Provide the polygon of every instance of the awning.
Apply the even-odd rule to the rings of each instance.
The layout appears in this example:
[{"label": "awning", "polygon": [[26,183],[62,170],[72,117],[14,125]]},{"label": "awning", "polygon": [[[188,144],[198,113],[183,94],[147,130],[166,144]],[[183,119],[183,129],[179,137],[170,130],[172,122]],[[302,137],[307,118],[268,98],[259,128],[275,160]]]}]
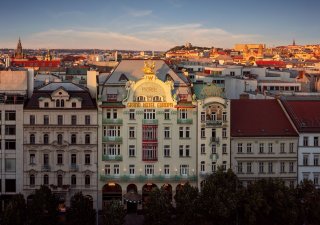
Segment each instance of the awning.
[{"label": "awning", "polygon": [[123,197],[124,201],[132,203],[140,203],[142,199],[142,196],[139,194],[133,191],[131,191],[123,195]]}]

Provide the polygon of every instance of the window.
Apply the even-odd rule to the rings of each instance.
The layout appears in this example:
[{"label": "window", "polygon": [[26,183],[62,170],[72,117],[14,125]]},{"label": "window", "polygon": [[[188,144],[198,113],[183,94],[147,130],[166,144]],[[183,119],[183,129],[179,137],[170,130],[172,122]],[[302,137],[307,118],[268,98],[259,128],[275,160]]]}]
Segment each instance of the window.
[{"label": "window", "polygon": [[49,155],[48,154],[44,154],[43,157],[43,161],[44,165],[49,165]]},{"label": "window", "polygon": [[186,145],[185,148],[185,156],[188,157],[190,156],[190,145]]},{"label": "window", "polygon": [[201,144],[201,154],[205,154],[205,144]]},{"label": "window", "polygon": [[179,119],[187,119],[187,109],[179,109]]},{"label": "window", "polygon": [[63,116],[62,115],[58,115],[58,125],[63,125]]},{"label": "window", "polygon": [[268,153],[273,153],[273,144],[272,143],[268,143]]},{"label": "window", "polygon": [[303,155],[303,164],[304,166],[308,166],[308,157],[310,156],[307,155]]},{"label": "window", "polygon": [[129,120],[135,120],[135,109],[130,109],[129,112]]},{"label": "window", "polygon": [[222,152],[223,154],[227,154],[227,144],[223,144],[222,147]]},{"label": "window", "polygon": [[115,164],[114,167],[114,173],[115,175],[119,175],[120,173],[120,168],[118,164]]},{"label": "window", "polygon": [[85,154],[85,165],[90,165],[91,161],[90,158],[90,154]]},{"label": "window", "polygon": [[227,169],[227,162],[225,161],[223,161],[222,166],[223,171],[226,171]]},{"label": "window", "polygon": [[319,155],[314,155],[314,166],[318,166],[319,164]]},{"label": "window", "polygon": [[226,122],[227,120],[227,112],[223,112],[222,115],[223,122]]},{"label": "window", "polygon": [[49,107],[49,103],[48,102],[44,102],[44,107],[47,108]]},{"label": "window", "polygon": [[58,100],[60,99],[56,100],[56,107],[60,107],[60,100]]},{"label": "window", "polygon": [[44,125],[49,125],[49,116],[48,115],[44,115],[43,119],[44,117]]},{"label": "window", "polygon": [[273,173],[273,164],[274,163],[270,162],[268,164],[268,173]]},{"label": "window", "polygon": [[136,100],[138,101],[136,102],[145,102],[146,100],[147,99],[143,96],[138,96]]},{"label": "window", "polygon": [[201,138],[205,138],[205,128],[201,128]]},{"label": "window", "polygon": [[164,120],[170,120],[170,110],[169,109],[165,109],[164,112]]},{"label": "window", "polygon": [[201,112],[201,114],[200,118],[201,122],[205,122],[205,112]]},{"label": "window", "polygon": [[214,162],[212,162],[211,168],[213,173],[216,172],[216,163]]},{"label": "window", "polygon": [[77,164],[77,161],[76,154],[71,154],[71,165],[73,165]]},{"label": "window", "polygon": [[319,146],[319,137],[314,137],[314,146]]},{"label": "window", "polygon": [[30,121],[30,125],[34,125],[35,123],[35,115],[30,115],[29,119]]},{"label": "window", "polygon": [[129,165],[129,173],[130,175],[134,175],[135,173],[135,165]]},{"label": "window", "polygon": [[29,140],[30,142],[30,144],[35,144],[35,134],[30,134]]},{"label": "window", "polygon": [[43,137],[43,144],[49,144],[49,135],[48,134],[44,134]]},{"label": "window", "polygon": [[165,139],[169,139],[170,137],[170,127],[164,127],[164,137]]},{"label": "window", "polygon": [[91,120],[90,115],[85,115],[85,125],[90,125],[91,124]]},{"label": "window", "polygon": [[110,165],[105,165],[105,173],[106,175],[110,175],[111,173],[111,169]]},{"label": "window", "polygon": [[77,123],[77,116],[76,115],[72,115],[71,118],[71,125],[76,125]]},{"label": "window", "polygon": [[76,181],[76,175],[72,175],[71,178],[71,185],[74,186],[75,186],[77,182]]},{"label": "window", "polygon": [[252,153],[252,144],[251,143],[247,143],[247,153]]},{"label": "window", "polygon": [[64,100],[62,98],[61,103],[61,107],[64,107]]},{"label": "window", "polygon": [[145,109],[144,112],[144,119],[147,120],[154,120],[155,118],[155,109]]},{"label": "window", "polygon": [[238,166],[237,169],[238,173],[243,173],[243,166],[242,162],[238,162]]},{"label": "window", "polygon": [[165,166],[164,164],[164,173],[165,175],[169,175],[170,173],[170,166],[166,164]]},{"label": "window", "polygon": [[319,185],[319,175],[318,174],[314,174],[314,182],[313,180],[314,184],[315,185],[317,185],[315,186]]},{"label": "window", "polygon": [[16,192],[16,180],[14,179],[6,179],[5,182],[5,192]]},{"label": "window", "polygon": [[129,157],[134,157],[135,155],[135,145],[129,145]]},{"label": "window", "polygon": [[225,138],[227,137],[227,128],[223,128],[222,131],[222,137]]},{"label": "window", "polygon": [[16,112],[14,111],[5,111],[5,120],[8,121],[15,121],[16,119]]},{"label": "window", "polygon": [[285,153],[285,143],[280,143],[280,153]]},{"label": "window", "polygon": [[35,153],[34,155],[33,153],[29,155],[29,159],[30,165],[34,165],[35,163]]},{"label": "window", "polygon": [[190,138],[190,127],[186,127],[185,136],[186,138]]},{"label": "window", "polygon": [[189,165],[180,165],[180,175],[184,176],[188,176],[189,174]]},{"label": "window", "polygon": [[90,180],[90,175],[86,175],[85,178],[85,186],[90,186],[91,181]]},{"label": "window", "polygon": [[120,136],[120,126],[104,126],[104,136],[115,137]]},{"label": "window", "polygon": [[77,106],[76,102],[72,102],[72,108],[76,108],[76,104]]},{"label": "window", "polygon": [[170,145],[164,145],[164,157],[170,157]]},{"label": "window", "polygon": [[280,162],[280,173],[285,173],[285,162]]},{"label": "window", "polygon": [[58,175],[57,178],[57,185],[58,187],[62,187],[63,183],[63,179],[62,175]]},{"label": "window", "polygon": [[86,134],[85,137],[85,144],[90,144],[91,140],[90,139],[90,134]]},{"label": "window", "polygon": [[205,161],[201,161],[200,168],[200,172],[205,172]]},{"label": "window", "polygon": [[238,143],[238,147],[237,150],[238,148],[238,153],[242,153],[243,152],[242,149],[243,151],[242,147],[242,143]]},{"label": "window", "polygon": [[264,162],[259,162],[259,173],[264,173]]},{"label": "window", "polygon": [[303,180],[309,180],[309,173],[303,173]]},{"label": "window", "polygon": [[259,146],[259,153],[264,153],[264,143],[260,143]]},{"label": "window", "polygon": [[15,135],[16,133],[16,126],[14,125],[6,125],[5,128],[5,135]]},{"label": "window", "polygon": [[216,112],[211,112],[210,119],[214,121],[216,120],[217,116]]},{"label": "window", "polygon": [[43,185],[49,185],[49,176],[45,174],[43,177]]},{"label": "window", "polygon": [[31,176],[30,174],[29,181],[30,186],[34,186],[35,184],[35,175],[32,174]]},{"label": "window", "polygon": [[135,138],[135,127],[129,127],[129,138]]},{"label": "window", "polygon": [[12,159],[6,158],[5,161],[5,172],[16,172],[16,159]]},{"label": "window", "polygon": [[15,150],[16,148],[16,140],[5,140],[5,150]]},{"label": "window", "polygon": [[247,173],[252,173],[252,163],[251,162],[247,162]]},{"label": "window", "polygon": [[57,163],[58,165],[62,165],[63,163],[63,154],[59,153],[58,155],[57,153]]},{"label": "window", "polygon": [[58,134],[57,136],[57,140],[58,144],[60,144],[61,145],[63,141],[63,137],[62,134]]},{"label": "window", "polygon": [[179,127],[179,138],[183,138],[183,127]]},{"label": "window", "polygon": [[308,146],[308,137],[303,137],[303,146]]},{"label": "window", "polygon": [[217,148],[215,144],[214,144],[212,145],[211,146],[211,154],[216,154],[217,152]]},{"label": "window", "polygon": [[109,145],[104,145],[104,155],[114,156],[119,155],[120,155],[120,145],[116,144],[107,144]]},{"label": "window", "polygon": [[294,143],[290,143],[289,146],[289,152],[292,153],[294,152]]},{"label": "window", "polygon": [[72,134],[71,137],[71,144],[76,144],[77,142],[77,138],[76,134]]},{"label": "window", "polygon": [[179,145],[179,156],[182,157],[183,157],[183,145]]},{"label": "window", "polygon": [[154,165],[145,165],[145,175],[149,176],[147,175],[153,175],[154,173]]},{"label": "window", "polygon": [[290,173],[294,172],[294,162],[289,162],[289,171]]}]

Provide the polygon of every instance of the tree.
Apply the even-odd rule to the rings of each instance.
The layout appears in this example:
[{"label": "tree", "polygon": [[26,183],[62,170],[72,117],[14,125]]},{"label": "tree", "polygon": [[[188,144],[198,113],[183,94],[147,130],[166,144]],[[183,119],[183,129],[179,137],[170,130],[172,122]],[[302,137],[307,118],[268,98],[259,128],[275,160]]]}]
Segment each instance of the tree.
[{"label": "tree", "polygon": [[186,183],[182,188],[175,196],[176,207],[176,211],[178,223],[183,225],[195,224],[200,221],[199,220],[198,206],[199,202],[199,192],[197,187],[193,187],[188,183]]},{"label": "tree", "polygon": [[70,225],[94,225],[96,221],[96,212],[93,208],[92,202],[88,197],[84,196],[83,196],[82,192],[77,192],[71,199],[70,204],[71,202],[70,207],[67,211],[66,217],[67,219],[67,224]]},{"label": "tree", "polygon": [[104,213],[104,224],[107,225],[123,225],[125,221],[126,212],[123,206],[119,201],[114,200],[108,204],[104,210],[103,215]]},{"label": "tree", "polygon": [[203,187],[201,191],[200,200],[200,208],[203,209],[201,212],[204,217],[206,221],[212,224],[219,224],[223,225],[228,224],[235,224],[236,219],[237,215],[237,211],[239,198],[238,193],[240,189],[238,179],[234,173],[230,169],[226,172],[223,172],[222,168],[218,168],[217,172],[209,176],[204,183]]},{"label": "tree", "polygon": [[23,225],[25,224],[26,214],[26,205],[24,197],[22,194],[18,194],[13,197],[13,198],[8,204],[4,210],[2,224],[5,225]]},{"label": "tree", "polygon": [[145,216],[146,224],[149,225],[168,225],[171,219],[172,209],[172,205],[167,192],[166,191],[162,189],[154,188],[151,192],[149,197],[145,205]]},{"label": "tree", "polygon": [[55,225],[57,224],[58,206],[58,202],[55,196],[54,196],[49,188],[45,186],[41,186],[40,189],[36,190],[31,202],[27,209],[27,216],[28,224],[31,225]]}]

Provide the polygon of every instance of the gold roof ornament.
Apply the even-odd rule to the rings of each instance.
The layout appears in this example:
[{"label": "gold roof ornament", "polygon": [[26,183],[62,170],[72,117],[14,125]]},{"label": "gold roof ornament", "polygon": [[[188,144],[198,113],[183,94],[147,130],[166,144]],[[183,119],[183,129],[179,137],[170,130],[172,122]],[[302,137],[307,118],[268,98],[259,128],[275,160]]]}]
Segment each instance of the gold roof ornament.
[{"label": "gold roof ornament", "polygon": [[155,62],[153,61],[154,62],[149,61],[148,63],[148,61],[144,61],[144,65],[143,72],[146,74],[154,74]]}]

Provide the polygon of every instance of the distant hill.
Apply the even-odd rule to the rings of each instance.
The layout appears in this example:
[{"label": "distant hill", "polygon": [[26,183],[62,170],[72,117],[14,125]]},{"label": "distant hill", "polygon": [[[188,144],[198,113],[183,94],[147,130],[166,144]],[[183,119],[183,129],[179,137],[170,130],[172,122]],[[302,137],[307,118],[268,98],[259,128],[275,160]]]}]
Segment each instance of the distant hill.
[{"label": "distant hill", "polygon": [[209,50],[212,49],[207,47],[203,47],[195,46],[187,47],[184,45],[180,45],[182,46],[176,46],[168,50],[166,53],[168,52],[182,50]]}]

